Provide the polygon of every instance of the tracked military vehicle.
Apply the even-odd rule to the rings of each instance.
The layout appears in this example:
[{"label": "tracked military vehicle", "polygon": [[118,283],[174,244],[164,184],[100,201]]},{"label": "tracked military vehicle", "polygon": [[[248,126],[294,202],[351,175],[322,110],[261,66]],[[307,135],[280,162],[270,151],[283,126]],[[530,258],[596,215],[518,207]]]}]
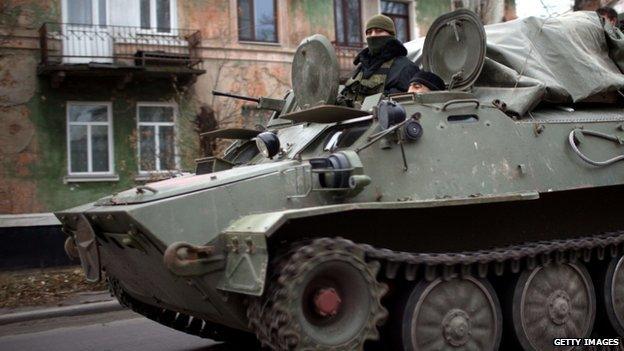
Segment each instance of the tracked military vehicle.
[{"label": "tracked military vehicle", "polygon": [[[407,44],[414,59],[443,78],[450,90],[423,94],[374,95],[354,107],[336,106],[339,88],[337,59],[329,41],[318,34],[302,41],[293,61],[293,91],[283,100],[261,99],[260,106],[276,111],[264,130],[226,129],[208,133],[205,137],[236,139],[221,158],[201,159],[197,174],[146,184],[57,214],[68,236],[67,250],[79,256],[89,281],[101,280],[103,270],[115,295],[124,305],[167,326],[195,335],[233,342],[254,341],[274,350],[356,350],[381,348],[396,350],[570,350],[571,346],[553,347],[553,338],[611,337],[624,335],[624,205],[623,122],[622,108],[612,96],[624,83],[615,61],[608,56],[608,40],[596,15],[581,13],[558,19],[526,19],[505,26],[525,26],[532,49],[502,44],[505,25],[485,29],[474,14],[462,10],[437,19],[421,48]],[[569,31],[592,36],[597,42],[578,45]],[[579,55],[595,59],[580,67]],[[553,54],[563,46],[570,55]],[[517,45],[526,38],[509,36]],[[570,67],[583,68],[560,74]]]}]

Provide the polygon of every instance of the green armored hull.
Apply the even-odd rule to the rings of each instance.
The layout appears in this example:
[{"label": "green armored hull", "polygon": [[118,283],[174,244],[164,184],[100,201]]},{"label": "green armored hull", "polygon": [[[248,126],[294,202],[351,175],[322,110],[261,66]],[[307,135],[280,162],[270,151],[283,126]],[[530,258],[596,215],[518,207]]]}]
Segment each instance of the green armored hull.
[{"label": "green armored hull", "polygon": [[[265,131],[221,130],[206,136],[237,139],[222,157],[203,160],[196,174],[137,187],[83,206],[56,213],[69,236],[67,250],[80,257],[88,279],[97,282],[103,269],[119,301],[148,317],[182,331],[219,340],[262,344],[275,349],[325,349],[340,350],[384,347],[397,350],[500,349],[550,350],[554,338],[611,337],[624,335],[623,219],[624,167],[623,163],[624,115],[616,104],[543,104],[537,109],[512,101],[509,109],[474,92],[454,91],[370,97],[354,108],[333,105],[337,83],[335,57],[327,40],[316,35],[304,41],[295,55],[294,89],[280,105]],[[465,73],[463,82],[439,61],[428,59],[424,63],[461,88],[471,87],[482,68],[486,48],[480,23],[469,13],[463,11],[439,19],[432,28],[452,38],[461,54],[463,35],[480,51],[480,58],[464,60],[476,74]],[[329,70],[317,84],[328,84],[331,88],[315,90],[305,81],[318,76],[319,65]],[[521,113],[509,113],[516,106]]]}]

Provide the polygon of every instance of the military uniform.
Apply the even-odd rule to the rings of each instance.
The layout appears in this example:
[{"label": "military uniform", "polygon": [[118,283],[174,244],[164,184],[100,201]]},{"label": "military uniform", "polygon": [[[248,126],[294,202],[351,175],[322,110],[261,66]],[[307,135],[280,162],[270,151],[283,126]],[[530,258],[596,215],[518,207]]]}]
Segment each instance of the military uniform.
[{"label": "military uniform", "polygon": [[359,52],[353,62],[357,66],[351,77],[347,81],[339,99],[347,105],[361,104],[366,97],[379,93],[390,94],[408,91],[410,80],[419,69],[416,65],[406,57],[407,51],[401,42],[394,37],[395,33],[394,24],[390,18],[382,15],[376,15],[367,22],[367,30],[374,28],[383,29],[392,35],[388,36],[367,37],[368,47]]},{"label": "military uniform", "polygon": [[[367,72],[365,63],[360,62],[363,54],[368,49],[364,49],[356,58],[354,62],[359,65],[347,81],[345,87],[341,93],[346,99],[355,102],[361,103],[365,97],[379,93],[390,94],[404,92],[408,90],[411,78],[419,71],[418,67],[405,56],[407,52],[403,46],[397,39],[397,43],[401,47],[393,49],[399,51],[399,55],[384,62],[376,69],[372,72]],[[400,56],[401,48],[404,54]],[[391,44],[388,46],[394,46],[397,44]]]}]

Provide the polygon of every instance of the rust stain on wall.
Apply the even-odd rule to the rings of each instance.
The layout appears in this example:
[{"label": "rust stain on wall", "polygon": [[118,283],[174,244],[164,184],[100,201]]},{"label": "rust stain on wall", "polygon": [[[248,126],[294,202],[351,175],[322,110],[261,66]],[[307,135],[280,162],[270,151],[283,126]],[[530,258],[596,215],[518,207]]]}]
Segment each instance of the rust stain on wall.
[{"label": "rust stain on wall", "polygon": [[36,70],[37,64],[35,60],[32,56],[20,55],[6,55],[4,57],[0,55],[0,106],[10,106],[27,103],[33,97],[36,87]]},{"label": "rust stain on wall", "polygon": [[38,28],[42,23],[56,20],[60,15],[61,0],[48,1],[34,0],[0,0],[0,8],[3,12],[0,12],[0,25],[17,26],[28,28]]},{"label": "rust stain on wall", "polygon": [[306,37],[316,33],[324,35],[334,41],[334,32],[333,1],[321,0],[302,0],[290,2],[290,6],[288,14],[289,20],[289,42],[296,47],[300,41]]},{"label": "rust stain on wall", "polygon": [[23,213],[44,211],[45,207],[37,201],[37,183],[31,168],[38,160],[38,149],[35,136],[35,128],[29,117],[30,112],[25,105],[11,107],[0,107],[0,155],[1,163],[0,172],[0,213]]},{"label": "rust stain on wall", "polygon": [[230,33],[230,5],[229,1],[217,0],[204,0],[196,1],[187,0],[178,2],[181,24],[186,28],[200,29],[203,39],[209,40],[214,39],[230,41],[236,38],[236,33]]},{"label": "rust stain on wall", "polygon": [[7,179],[3,179],[0,183],[0,213],[21,213],[44,212],[45,208],[36,200],[37,189],[36,182],[31,180]]},{"label": "rust stain on wall", "polygon": [[35,128],[29,117],[29,111],[23,104],[22,106],[8,107],[0,107],[0,114],[2,117],[0,120],[0,154],[4,156],[21,152],[31,143],[35,133]]},{"label": "rust stain on wall", "polygon": [[33,175],[30,166],[37,162],[38,158],[36,152],[30,150],[26,150],[26,151],[19,153],[16,158],[15,163],[15,170],[16,174],[20,177],[28,177]]}]

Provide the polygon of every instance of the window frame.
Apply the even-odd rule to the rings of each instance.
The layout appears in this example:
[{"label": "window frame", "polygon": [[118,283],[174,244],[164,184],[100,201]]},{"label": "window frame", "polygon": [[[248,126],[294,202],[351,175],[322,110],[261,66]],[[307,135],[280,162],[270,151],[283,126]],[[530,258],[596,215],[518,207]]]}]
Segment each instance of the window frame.
[{"label": "window frame", "polygon": [[237,35],[239,43],[249,43],[272,44],[280,44],[279,25],[279,19],[278,2],[277,0],[273,0],[274,14],[273,14],[275,25],[275,41],[271,41],[259,40],[256,38],[255,27],[256,29],[255,20],[255,2],[258,0],[249,0],[251,3],[251,18],[253,31],[252,32],[253,38],[241,38],[240,33],[240,22],[238,12],[239,4],[239,0],[235,0],[236,7],[236,11]]},{"label": "window frame", "polygon": [[406,9],[406,14],[402,15],[386,13],[382,11],[379,12],[392,19],[396,28],[396,23],[394,19],[397,18],[405,19],[406,23],[407,37],[403,43],[406,43],[412,40],[411,25],[410,21],[411,15],[410,3],[405,1],[397,0],[381,0],[379,4],[380,6],[380,10],[383,10],[383,6],[382,2],[389,2],[398,3],[404,5]]},{"label": "window frame", "polygon": [[[115,176],[114,161],[113,125],[112,102],[108,101],[66,101],[66,133],[67,155],[67,175],[70,177]],[[91,130],[91,125],[108,125],[108,130],[109,172],[92,172],[92,153]],[[87,125],[87,172],[72,172],[71,167],[72,163],[71,156],[71,136],[70,131],[72,125]],[[74,122],[70,121],[70,106],[91,106],[93,105],[102,105],[107,107],[107,122]]]},{"label": "window frame", "polygon": [[150,4],[150,24],[149,28],[141,28],[141,5],[139,0],[138,7],[138,15],[137,22],[138,32],[146,34],[168,36],[173,36],[177,35],[178,18],[177,17],[177,0],[170,0],[170,23],[169,32],[159,32],[158,30],[157,23],[156,0],[148,0]]},{"label": "window frame", "polygon": [[335,44],[341,47],[347,47],[360,48],[364,46],[365,40],[363,33],[364,27],[362,21],[362,0],[358,0],[359,7],[358,12],[360,27],[358,33],[360,37],[360,42],[356,43],[344,42],[338,42],[338,30],[336,10],[336,2],[339,1],[342,3],[342,15],[343,21],[341,25],[345,38],[349,38],[348,31],[348,22],[344,20],[348,17],[346,11],[346,4],[348,4],[348,0],[333,0],[333,7],[334,14]]},{"label": "window frame", "polygon": [[[99,0],[90,0],[92,9],[92,20],[90,25],[99,27],[104,29],[111,24],[111,13],[110,0],[106,0],[105,6],[106,14],[105,19],[106,23],[100,23],[99,4]],[[76,23],[69,23],[69,5],[68,0],[62,0],[61,4],[62,20],[63,23],[72,24]]]},{"label": "window frame", "polygon": [[[137,135],[137,165],[139,176],[146,176],[154,174],[177,172],[180,171],[180,161],[178,145],[176,141],[177,132],[178,106],[176,102],[138,102],[136,108],[136,121],[137,125],[136,129]],[[174,134],[174,159],[175,169],[166,170],[160,169],[160,159],[159,155],[160,151],[159,146],[158,132],[159,126],[173,126]],[[155,157],[157,169],[151,170],[141,170],[141,149],[140,144],[141,140],[140,129],[141,126],[155,126]],[[140,122],[140,107],[173,107],[173,122]]]}]

